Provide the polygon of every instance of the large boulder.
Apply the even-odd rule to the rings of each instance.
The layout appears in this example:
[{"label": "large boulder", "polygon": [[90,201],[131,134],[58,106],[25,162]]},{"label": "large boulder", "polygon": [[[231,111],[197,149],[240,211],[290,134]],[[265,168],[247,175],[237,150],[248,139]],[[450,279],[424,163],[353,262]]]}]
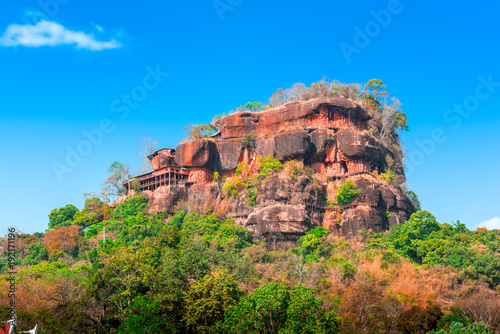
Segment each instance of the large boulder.
[{"label": "large boulder", "polygon": [[230,114],[219,121],[222,127],[221,130],[221,138],[240,138],[250,134],[256,129],[256,126],[259,121],[260,114],[252,112],[240,112],[238,113]]},{"label": "large boulder", "polygon": [[279,233],[285,236],[296,235],[300,235],[306,232],[312,228],[307,212],[304,208],[305,207],[280,204],[275,204],[277,205],[268,206],[264,208],[255,210],[249,215],[244,227],[248,228],[253,235],[268,235],[274,233]]},{"label": "large boulder", "polygon": [[310,129],[322,127],[336,127],[336,120],[341,114],[353,121],[351,125],[361,128],[365,128],[362,124],[371,118],[367,111],[359,106],[356,102],[344,98],[336,97],[321,97],[299,102],[292,102],[260,112],[241,112],[228,115],[217,122],[217,127],[221,129],[221,138],[241,138],[245,136],[256,132],[260,134],[273,134],[291,128],[306,128]]},{"label": "large boulder", "polygon": [[214,142],[208,139],[199,139],[183,143],[177,146],[176,151],[175,161],[177,165],[189,167],[195,167],[206,168],[212,170],[216,169],[219,156],[217,146]]},{"label": "large boulder", "polygon": [[275,133],[281,130],[295,126],[305,128],[334,127],[336,123],[334,114],[342,113],[353,119],[365,121],[371,118],[365,109],[361,108],[358,104],[351,100],[338,97],[321,97],[305,101],[288,103],[275,108],[269,109],[259,114],[260,118],[256,124],[256,128],[259,133]]},{"label": "large boulder", "polygon": [[147,194],[149,198],[148,207],[148,212],[164,211],[170,214],[174,214],[176,204],[187,199],[188,192],[186,187],[183,185],[177,185],[175,186],[166,186],[157,188],[154,192],[150,192]]},{"label": "large boulder", "polygon": [[313,152],[311,156],[306,163],[310,163],[319,162],[323,163],[326,161],[327,153],[327,146],[333,144],[335,141],[335,134],[333,130],[327,129],[318,129],[310,133],[310,140],[313,146],[312,147]]},{"label": "large boulder", "polygon": [[381,147],[377,140],[370,136],[367,132],[363,132],[352,129],[342,129],[337,135],[337,141],[340,151],[347,157],[354,159],[365,159],[371,162],[380,162],[381,158]]},{"label": "large boulder", "polygon": [[242,140],[237,138],[233,139],[220,140],[217,144],[220,158],[220,165],[222,170],[225,171],[235,170],[238,165],[240,156],[242,149]]},{"label": "large boulder", "polygon": [[265,137],[257,139],[257,144],[256,151],[258,155],[265,156],[269,155],[274,156],[275,154],[275,138],[273,137]]},{"label": "large boulder", "polygon": [[358,206],[351,209],[347,209],[343,214],[340,228],[341,234],[347,237],[353,237],[358,235],[358,233],[361,229],[370,230],[377,233],[385,231],[389,229],[389,223],[385,213],[376,208],[368,206]]},{"label": "large boulder", "polygon": [[277,159],[281,161],[292,160],[304,160],[311,156],[313,152],[313,146],[311,143],[310,138],[307,132],[303,130],[295,130],[276,135],[275,140],[275,155]]}]

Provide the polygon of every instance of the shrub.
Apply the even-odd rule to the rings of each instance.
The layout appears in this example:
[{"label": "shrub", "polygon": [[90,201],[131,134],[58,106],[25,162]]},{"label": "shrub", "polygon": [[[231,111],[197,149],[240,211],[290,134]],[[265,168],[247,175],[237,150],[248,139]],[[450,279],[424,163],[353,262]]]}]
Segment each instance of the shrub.
[{"label": "shrub", "polygon": [[253,135],[248,135],[243,138],[242,143],[243,148],[249,149],[248,150],[249,152],[253,152],[253,151],[256,147],[256,137]]},{"label": "shrub", "polygon": [[247,163],[243,161],[239,163],[235,171],[235,176],[245,176],[247,175],[249,171],[249,167]]},{"label": "shrub", "polygon": [[218,172],[214,172],[214,181],[218,183],[222,181],[222,177]]},{"label": "shrub", "polygon": [[246,201],[248,206],[255,206],[256,204],[256,200],[257,196],[254,190],[252,189],[250,189],[249,193],[247,195],[247,201]]},{"label": "shrub", "polygon": [[293,177],[297,177],[302,175],[306,175],[311,176],[314,174],[314,170],[308,166],[304,166],[302,162],[294,160],[291,160],[287,162],[283,165],[285,172],[292,176]]},{"label": "shrub", "polygon": [[351,181],[347,180],[339,189],[336,197],[338,206],[339,205],[343,205],[351,203],[361,192],[361,190],[357,189],[356,190],[355,184]]},{"label": "shrub", "polygon": [[259,175],[267,176],[275,172],[281,171],[283,167],[282,163],[270,155],[265,156],[267,157],[260,157],[259,166],[260,171]]},{"label": "shrub", "polygon": [[327,207],[331,207],[336,205],[337,204],[333,201],[327,201],[326,204]]},{"label": "shrub", "polygon": [[223,189],[229,196],[230,197],[234,197],[238,195],[240,191],[244,189],[245,188],[245,184],[243,180],[233,179],[231,180],[226,180],[225,185],[224,183]]},{"label": "shrub", "polygon": [[387,184],[391,185],[395,179],[396,177],[395,173],[391,170],[387,170],[387,171],[380,174],[380,176]]}]

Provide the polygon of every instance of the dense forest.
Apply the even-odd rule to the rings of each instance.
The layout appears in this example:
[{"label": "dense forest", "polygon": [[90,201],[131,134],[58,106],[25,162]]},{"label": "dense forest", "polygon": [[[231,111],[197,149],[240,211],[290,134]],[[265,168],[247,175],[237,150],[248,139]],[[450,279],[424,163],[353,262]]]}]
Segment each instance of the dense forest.
[{"label": "dense forest", "polygon": [[[36,322],[41,323],[42,333],[492,333],[500,330],[500,305],[498,293],[500,289],[500,232],[480,228],[470,232],[463,223],[441,224],[427,211],[418,211],[406,223],[394,226],[389,232],[376,234],[363,231],[358,238],[350,240],[334,235],[322,227],[315,228],[299,239],[295,245],[254,239],[245,228],[234,225],[231,219],[217,216],[210,212],[205,215],[187,214],[183,209],[168,220],[163,213],[144,213],[149,198],[139,194],[111,208],[96,198],[88,198],[82,211],[71,205],[50,212],[50,228],[46,233],[18,234],[16,241],[18,266],[16,296],[19,329],[31,329]],[[8,318],[7,274],[2,279],[0,319]],[[101,242],[104,212],[106,211],[106,243]],[[0,269],[4,274],[8,270],[4,255],[0,260]]]}]

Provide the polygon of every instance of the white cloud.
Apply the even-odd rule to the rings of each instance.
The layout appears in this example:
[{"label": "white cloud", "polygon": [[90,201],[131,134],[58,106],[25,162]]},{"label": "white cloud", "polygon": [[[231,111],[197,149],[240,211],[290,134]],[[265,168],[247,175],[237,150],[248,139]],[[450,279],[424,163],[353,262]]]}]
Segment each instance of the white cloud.
[{"label": "white cloud", "polygon": [[97,31],[102,32],[104,32],[104,28],[101,26],[94,23],[91,23]]},{"label": "white cloud", "polygon": [[96,51],[107,49],[112,49],[121,47],[122,45],[114,39],[107,41],[97,41],[92,34],[87,34],[81,31],[74,31],[66,29],[65,27],[55,22],[42,20],[35,25],[26,24],[26,25],[13,24],[7,27],[6,31],[0,38],[0,46],[12,47],[19,46],[34,47],[47,46],[74,45],[76,49],[86,49]]},{"label": "white cloud", "polygon": [[479,227],[485,227],[489,230],[498,229],[500,229],[500,217],[495,217],[491,219],[483,222],[476,226]]}]

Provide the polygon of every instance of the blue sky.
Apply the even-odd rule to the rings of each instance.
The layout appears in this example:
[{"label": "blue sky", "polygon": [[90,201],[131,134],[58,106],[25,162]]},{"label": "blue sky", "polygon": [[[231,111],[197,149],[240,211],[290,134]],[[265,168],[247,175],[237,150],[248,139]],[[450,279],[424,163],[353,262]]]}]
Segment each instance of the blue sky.
[{"label": "blue sky", "polygon": [[[0,143],[1,204],[0,231],[12,225],[26,232],[46,230],[50,210],[69,204],[83,208],[82,193],[99,191],[109,165],[116,160],[135,167],[141,163],[134,152],[144,136],[160,141],[160,146],[173,147],[177,145],[186,125],[206,123],[215,115],[235,108],[248,101],[265,101],[278,88],[302,82],[308,85],[324,76],[344,82],[365,82],[375,77],[383,80],[391,94],[400,98],[412,130],[402,137],[410,154],[408,184],[419,195],[424,209],[431,211],[441,223],[460,220],[472,229],[483,222],[500,228],[500,181],[497,173],[500,162],[500,89],[498,4],[490,1],[446,4],[428,0],[346,2],[342,1],[265,1],[255,0],[159,1],[147,0],[139,2],[80,0],[10,1],[3,2],[0,17]],[[55,173],[54,166],[68,165],[66,159],[70,150],[86,153],[81,159],[69,160],[72,166]],[[86,134],[93,134],[94,144],[85,147]]]}]

